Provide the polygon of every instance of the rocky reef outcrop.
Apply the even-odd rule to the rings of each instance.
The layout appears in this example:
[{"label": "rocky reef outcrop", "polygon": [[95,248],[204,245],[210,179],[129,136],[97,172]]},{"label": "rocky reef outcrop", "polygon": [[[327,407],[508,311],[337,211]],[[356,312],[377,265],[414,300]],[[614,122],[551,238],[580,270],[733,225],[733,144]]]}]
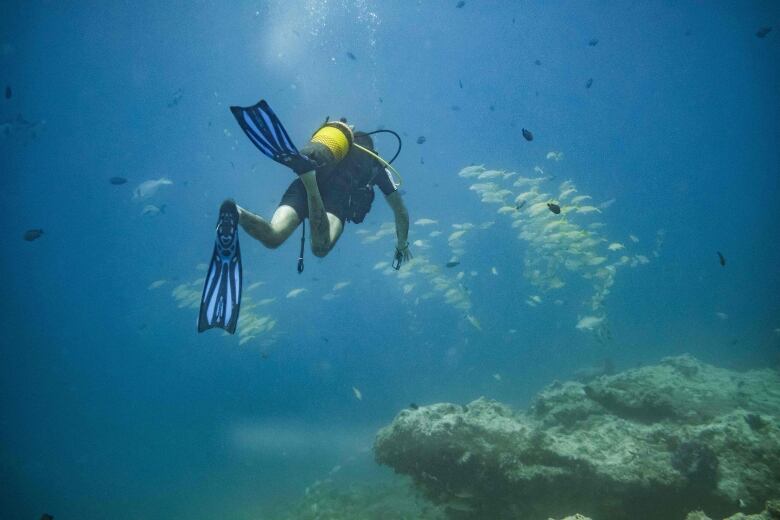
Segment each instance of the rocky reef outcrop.
[{"label": "rocky reef outcrop", "polygon": [[431,501],[444,507],[450,518],[533,519],[560,518],[578,512],[599,520],[646,519],[683,519],[691,510],[702,510],[720,519],[741,509],[758,511],[780,490],[780,373],[770,369],[738,373],[708,365],[688,356],[662,359],[661,363],[599,378],[587,384],[575,382],[553,383],[540,392],[528,411],[517,413],[497,402],[481,398],[466,405],[443,403],[401,411],[392,423],[378,432],[374,447],[376,461],[412,478],[416,487]]}]

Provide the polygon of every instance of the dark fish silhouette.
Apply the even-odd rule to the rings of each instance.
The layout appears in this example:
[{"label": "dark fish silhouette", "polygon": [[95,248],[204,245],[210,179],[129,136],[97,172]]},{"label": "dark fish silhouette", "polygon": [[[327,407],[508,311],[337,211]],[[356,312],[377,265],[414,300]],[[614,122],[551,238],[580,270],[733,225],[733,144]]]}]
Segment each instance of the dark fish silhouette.
[{"label": "dark fish silhouette", "polygon": [[354,61],[356,61],[357,58],[356,57],[353,53],[348,51],[346,54],[348,58]]},{"label": "dark fish silhouette", "polygon": [[127,183],[127,179],[123,177],[119,176],[114,176],[109,179],[109,182],[113,185],[122,185],[126,183]]},{"label": "dark fish silhouette", "polygon": [[586,85],[586,89],[588,89],[592,86],[593,82],[593,79],[591,78],[587,80]]},{"label": "dark fish silhouette", "polygon": [[6,86],[5,91],[5,99],[10,99],[12,96],[12,90],[10,86]]},{"label": "dark fish silhouette", "polygon": [[167,108],[172,108],[176,106],[180,101],[183,95],[183,93],[182,89],[177,89],[174,93],[172,98],[171,99],[167,104]]},{"label": "dark fish silhouette", "polygon": [[448,262],[444,265],[448,268],[452,268],[457,266],[461,263],[458,261],[451,261],[449,262]]},{"label": "dark fish silhouette", "polygon": [[40,520],[54,520],[54,518],[52,515],[45,513],[41,516]]},{"label": "dark fish silhouette", "polygon": [[540,66],[542,64],[540,60],[539,61],[538,59],[534,61],[534,64],[538,66]]},{"label": "dark fish silhouette", "polygon": [[463,0],[457,1],[456,8],[461,8],[465,6],[465,1]]},{"label": "dark fish silhouette", "polygon": [[495,111],[495,105],[492,105],[492,103],[489,107],[490,111]]},{"label": "dark fish silhouette", "polygon": [[459,85],[462,90],[463,86],[462,80],[459,80]]},{"label": "dark fish silhouette", "polygon": [[525,205],[526,201],[524,200],[517,204],[516,203],[515,209],[518,210],[519,210]]},{"label": "dark fish silhouette", "polygon": [[720,251],[716,251],[716,252],[718,256],[720,265],[725,267],[726,263],[725,257],[723,255]]},{"label": "dark fish silhouette", "polygon": [[555,214],[560,214],[561,210],[560,206],[554,203],[547,203],[547,205],[551,212]]},{"label": "dark fish silhouette", "polygon": [[532,141],[534,138],[532,132],[524,128],[522,130],[522,134],[524,138],[528,141]]},{"label": "dark fish silhouette", "polygon": [[418,410],[419,408],[419,406],[415,403],[410,403],[409,406],[410,409],[414,410]]},{"label": "dark fish silhouette", "polygon": [[426,137],[424,136],[419,136],[416,141],[418,145],[419,144],[422,144],[426,142]]},{"label": "dark fish silhouette", "polygon": [[23,236],[24,240],[31,242],[41,237],[44,233],[42,229],[30,229],[25,232]]},{"label": "dark fish silhouette", "polygon": [[588,43],[589,46],[595,46],[598,44],[599,40],[594,38],[595,39],[591,39]]},{"label": "dark fish silhouette", "polygon": [[756,33],[757,38],[764,38],[770,31],[771,33],[772,27],[767,26],[769,27],[763,27],[759,29]]}]

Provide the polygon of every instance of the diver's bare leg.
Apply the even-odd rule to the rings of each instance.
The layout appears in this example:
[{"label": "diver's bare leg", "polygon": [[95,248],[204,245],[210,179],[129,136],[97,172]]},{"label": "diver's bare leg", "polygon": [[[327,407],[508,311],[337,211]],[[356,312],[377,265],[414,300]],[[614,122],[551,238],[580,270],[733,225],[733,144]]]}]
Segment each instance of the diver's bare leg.
[{"label": "diver's bare leg", "polygon": [[311,232],[311,244],[312,250],[315,256],[322,257],[326,256],[336,243],[341,235],[343,228],[343,224],[339,218],[330,213],[326,212],[316,180],[316,175],[314,170],[300,175],[300,177],[307,191],[307,199]]},{"label": "diver's bare leg", "polygon": [[270,222],[257,215],[256,215],[241,207],[237,206],[239,213],[239,223],[248,234],[259,241],[268,248],[275,248],[281,245],[292,233],[300,223],[300,219],[295,211],[291,206],[285,205],[281,205],[275,211]]}]

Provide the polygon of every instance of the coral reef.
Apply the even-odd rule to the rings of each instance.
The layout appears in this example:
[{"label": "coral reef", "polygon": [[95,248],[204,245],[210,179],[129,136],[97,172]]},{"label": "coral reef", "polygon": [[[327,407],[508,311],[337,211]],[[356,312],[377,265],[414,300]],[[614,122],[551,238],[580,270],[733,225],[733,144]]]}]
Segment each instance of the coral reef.
[{"label": "coral reef", "polygon": [[685,518],[687,511],[702,509],[721,518],[740,509],[756,511],[777,494],[780,470],[780,373],[768,369],[740,373],[708,365],[688,356],[665,358],[662,363],[598,378],[587,384],[557,381],[540,392],[528,412],[516,413],[500,403],[481,398],[465,406],[443,403],[401,411],[391,424],[378,432],[374,448],[376,461],[412,478],[417,489],[454,519],[489,518],[560,518],[577,511],[600,520]]},{"label": "coral reef", "polygon": [[[780,520],[780,500],[771,500],[766,503],[764,511],[757,514],[748,514],[738,513],[725,519],[726,520]],[[695,511],[686,516],[685,520],[714,520],[701,511]]]}]

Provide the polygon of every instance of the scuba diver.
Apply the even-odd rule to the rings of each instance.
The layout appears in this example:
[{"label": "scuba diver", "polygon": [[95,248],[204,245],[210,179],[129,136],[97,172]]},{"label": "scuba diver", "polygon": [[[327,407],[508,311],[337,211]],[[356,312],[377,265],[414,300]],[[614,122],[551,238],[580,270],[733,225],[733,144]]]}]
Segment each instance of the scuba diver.
[{"label": "scuba diver", "polygon": [[[234,334],[238,319],[242,285],[242,274],[238,230],[239,225],[251,236],[269,248],[279,247],[303,223],[300,254],[298,260],[298,272],[302,273],[305,239],[305,218],[310,220],[312,253],[322,258],[332,250],[342,233],[346,222],[361,223],[370,209],[374,198],[374,185],[378,186],[394,214],[397,239],[392,267],[397,270],[412,258],[408,242],[409,215],[399,192],[400,176],[391,164],[401,151],[401,137],[391,130],[378,130],[371,132],[354,131],[345,119],[325,122],[314,134],[307,145],[298,151],[282,124],[264,99],[250,107],[230,107],[231,111],[246,135],[263,154],[293,170],[297,176],[287,189],[273,215],[269,221],[239,206],[232,200],[225,200],[220,209],[216,231],[217,235],[210,265],[206,276],[198,321],[198,333],[216,326]],[[390,161],[386,161],[376,153],[371,135],[382,132],[391,133],[398,139],[398,150]]]}]

